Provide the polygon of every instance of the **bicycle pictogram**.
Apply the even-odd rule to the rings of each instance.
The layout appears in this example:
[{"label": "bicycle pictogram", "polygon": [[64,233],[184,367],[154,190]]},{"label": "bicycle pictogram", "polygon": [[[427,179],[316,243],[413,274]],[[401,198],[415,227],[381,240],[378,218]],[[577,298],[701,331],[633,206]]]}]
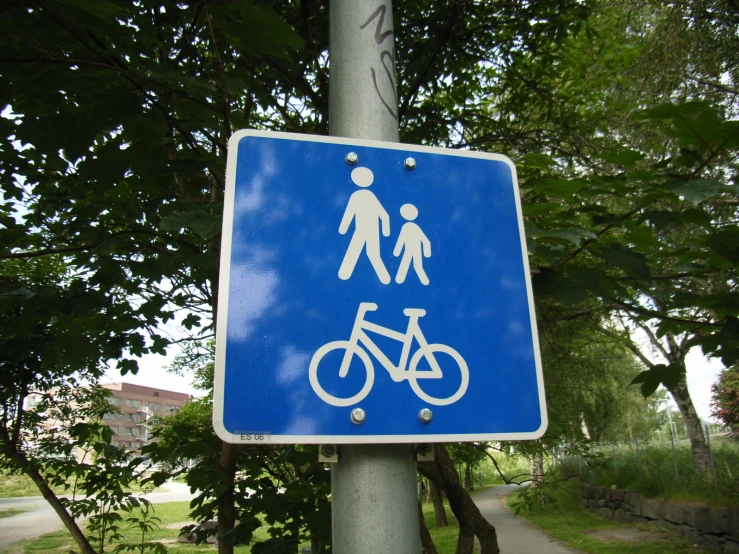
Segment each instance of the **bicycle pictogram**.
[{"label": "bicycle pictogram", "polygon": [[[378,310],[376,303],[360,302],[349,340],[336,340],[321,346],[312,357],[309,368],[310,384],[317,395],[328,404],[339,407],[350,406],[359,402],[369,394],[374,384],[374,366],[368,352],[385,368],[395,382],[409,381],[411,388],[418,397],[432,405],[443,406],[455,403],[465,394],[469,383],[469,371],[466,361],[457,351],[445,344],[428,344],[419,325],[419,319],[427,314],[424,309],[407,308],[402,311],[409,319],[406,332],[402,333],[365,320],[365,313]],[[363,363],[366,375],[364,384],[359,392],[347,398],[333,396],[319,383],[318,368],[324,356],[335,350],[345,350],[338,374],[340,378],[346,377],[349,371],[352,359],[356,355]],[[430,395],[423,391],[419,381],[446,378],[436,358],[436,354],[446,354],[453,359],[460,373],[447,379],[456,385],[456,379],[461,378],[459,386],[454,393],[444,398],[438,398]],[[375,333],[403,343],[399,362],[395,366],[366,332]],[[418,366],[422,359],[426,360],[429,369],[418,370]],[[411,347],[415,338],[419,348],[410,356]]]}]

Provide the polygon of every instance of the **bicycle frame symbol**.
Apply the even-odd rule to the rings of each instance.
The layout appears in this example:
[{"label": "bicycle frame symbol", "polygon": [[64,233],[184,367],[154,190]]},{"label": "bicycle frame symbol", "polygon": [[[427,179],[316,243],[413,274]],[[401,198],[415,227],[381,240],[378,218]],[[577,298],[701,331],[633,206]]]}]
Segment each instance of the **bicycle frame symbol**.
[{"label": "bicycle frame symbol", "polygon": [[[386,369],[395,383],[408,380],[412,389],[418,397],[432,405],[443,406],[453,404],[465,394],[469,383],[469,371],[466,361],[455,349],[443,344],[428,344],[417,321],[427,313],[424,309],[410,308],[404,309],[403,313],[409,318],[407,330],[403,333],[364,320],[365,313],[378,310],[377,304],[364,302],[360,303],[349,340],[336,340],[321,346],[312,357],[309,368],[309,380],[314,391],[322,400],[333,406],[344,407],[358,403],[368,395],[374,384],[374,367],[368,352]],[[348,398],[342,398],[331,395],[319,384],[318,373],[318,366],[325,355],[334,350],[346,350],[339,371],[339,377],[343,378],[347,376],[353,356],[357,355],[363,363],[366,371],[365,383],[358,393]],[[438,352],[447,354],[455,361],[461,374],[461,383],[455,393],[445,398],[436,398],[424,392],[419,385],[419,380],[428,379],[443,379],[444,375],[435,356]],[[384,354],[367,333],[369,331],[403,343],[400,359],[397,366]],[[422,358],[426,359],[431,370],[416,371],[417,367]],[[417,341],[419,347],[408,362],[413,338]]]}]

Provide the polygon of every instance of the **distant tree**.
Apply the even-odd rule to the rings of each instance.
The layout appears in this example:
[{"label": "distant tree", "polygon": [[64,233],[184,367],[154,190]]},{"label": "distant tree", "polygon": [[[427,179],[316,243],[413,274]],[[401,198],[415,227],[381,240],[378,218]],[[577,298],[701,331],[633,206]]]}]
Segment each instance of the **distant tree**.
[{"label": "distant tree", "polygon": [[[223,487],[221,475],[221,441],[215,434],[212,423],[212,400],[214,365],[214,344],[212,340],[189,342],[168,368],[172,372],[193,377],[195,386],[203,392],[204,396],[188,403],[178,413],[155,421],[150,432],[154,441],[141,450],[162,468],[149,479],[153,484],[160,484],[173,475],[184,475],[187,484],[198,493],[191,505],[191,517],[199,523],[217,518],[219,499],[230,493],[235,526],[225,537],[230,545],[252,543],[252,551],[295,552],[301,542],[311,542],[318,554],[330,544],[330,472],[317,461],[317,448],[312,446],[237,446],[232,466],[227,469],[234,474],[233,492]],[[263,525],[268,528],[270,539],[266,541],[253,541],[253,531]],[[199,538],[205,540],[205,533]]]},{"label": "distant tree", "polygon": [[724,370],[721,374],[718,381],[712,386],[713,397],[711,405],[713,410],[712,415],[720,420],[723,424],[732,429],[733,433],[739,434],[739,364]]},{"label": "distant tree", "polygon": [[[126,321],[131,316],[122,306],[111,305],[93,283],[67,270],[57,257],[33,257],[29,259],[9,259],[0,264],[0,465],[4,470],[26,473],[57,514],[83,553],[93,554],[96,550],[75,519],[91,516],[99,551],[105,547],[105,537],[115,524],[115,517],[99,513],[99,509],[114,511],[131,505],[130,496],[122,489],[134,479],[135,466],[124,452],[111,445],[112,431],[102,420],[103,414],[111,409],[105,398],[106,391],[85,385],[98,380],[103,374],[105,361],[121,356],[123,346],[127,344]],[[65,499],[55,494],[50,485],[57,485],[84,497]],[[117,320],[122,324],[117,335],[110,324]],[[83,451],[88,453],[79,464],[75,456]],[[27,399],[31,395],[36,399],[32,406]]]}]

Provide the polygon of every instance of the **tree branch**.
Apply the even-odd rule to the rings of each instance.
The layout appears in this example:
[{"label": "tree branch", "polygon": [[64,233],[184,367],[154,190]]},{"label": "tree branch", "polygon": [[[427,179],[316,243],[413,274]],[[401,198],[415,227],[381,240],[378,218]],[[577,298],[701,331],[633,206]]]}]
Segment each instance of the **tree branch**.
[{"label": "tree branch", "polygon": [[[526,481],[520,482],[516,482],[512,480],[508,480],[502,472],[494,457],[481,445],[476,444],[472,442],[472,446],[487,455],[490,459],[499,475],[503,480],[507,484],[512,484],[521,485]],[[513,477],[514,478],[521,476],[530,475],[528,474],[520,474]]]},{"label": "tree branch", "polygon": [[644,331],[647,335],[649,339],[653,346],[658,349],[665,359],[669,362],[672,359],[669,353],[664,347],[656,336],[648,326],[643,322],[639,321],[635,321],[636,325]]},{"label": "tree branch", "polygon": [[630,338],[626,338],[602,327],[599,327],[595,330],[613,339],[630,350],[649,368],[652,368],[656,365],[648,359],[636,346],[631,340]]}]

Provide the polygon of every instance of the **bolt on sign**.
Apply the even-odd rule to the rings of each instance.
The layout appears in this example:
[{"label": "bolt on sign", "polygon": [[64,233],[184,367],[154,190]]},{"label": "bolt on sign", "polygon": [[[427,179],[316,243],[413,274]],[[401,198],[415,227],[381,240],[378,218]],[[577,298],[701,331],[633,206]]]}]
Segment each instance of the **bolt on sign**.
[{"label": "bolt on sign", "polygon": [[536,439],[544,433],[547,423],[543,384],[519,195],[514,164],[500,155],[330,137],[241,130],[229,142],[217,330],[214,426],[220,438],[233,443],[386,443]]}]

